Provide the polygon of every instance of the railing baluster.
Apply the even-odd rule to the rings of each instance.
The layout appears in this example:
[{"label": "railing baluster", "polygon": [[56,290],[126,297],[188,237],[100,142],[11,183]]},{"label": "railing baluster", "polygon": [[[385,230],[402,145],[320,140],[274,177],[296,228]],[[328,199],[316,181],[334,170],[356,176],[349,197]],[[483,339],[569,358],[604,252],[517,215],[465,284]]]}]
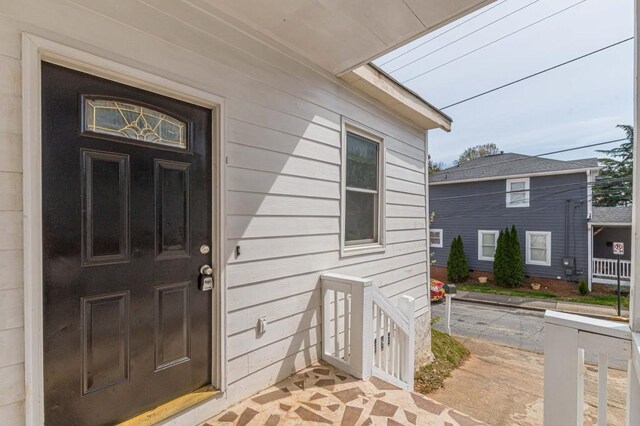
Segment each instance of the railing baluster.
[{"label": "railing baluster", "polygon": [[607,399],[608,401],[607,393],[608,371],[608,355],[605,353],[599,353],[598,364],[598,405],[597,409],[598,417],[598,425],[602,426],[606,426],[607,422]]},{"label": "railing baluster", "polygon": [[389,346],[389,325],[390,321],[388,316],[385,316],[385,320],[383,334],[384,353],[385,357],[385,367],[384,369],[387,373],[389,370],[389,351],[390,353]]},{"label": "railing baluster", "polygon": [[349,298],[346,293],[344,296],[344,359],[348,364],[350,360],[350,331],[351,333],[350,324],[350,315]]},{"label": "railing baluster", "polygon": [[378,368],[381,368],[382,364],[381,360],[382,342],[381,330],[382,322],[382,317],[383,313],[379,306],[378,308],[378,312],[376,332],[377,339],[376,340],[377,349],[376,352],[377,364],[376,364]]},{"label": "railing baluster", "polygon": [[338,306],[338,290],[333,290],[334,296],[334,355],[336,358],[340,358],[339,335],[339,330],[338,323],[339,319]]},{"label": "railing baluster", "polygon": [[395,361],[396,359],[396,325],[393,321],[391,324],[390,339],[391,340],[389,346],[391,353],[390,357],[391,357],[390,371],[388,372],[395,377],[396,369]]}]

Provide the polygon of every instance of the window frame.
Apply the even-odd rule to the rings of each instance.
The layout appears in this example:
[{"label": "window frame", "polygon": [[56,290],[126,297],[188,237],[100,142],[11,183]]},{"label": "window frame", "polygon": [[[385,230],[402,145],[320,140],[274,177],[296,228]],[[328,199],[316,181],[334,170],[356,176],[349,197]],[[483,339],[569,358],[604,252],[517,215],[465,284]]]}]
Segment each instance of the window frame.
[{"label": "window frame", "polygon": [[[530,178],[517,178],[515,179],[506,179],[506,208],[521,208],[530,206]],[[512,198],[513,192],[521,193],[522,191],[525,195],[525,202],[518,204],[513,204]],[[511,191],[511,183],[525,183],[525,189],[521,191]]]},{"label": "window frame", "polygon": [[[530,265],[545,266],[551,266],[551,254],[552,232],[548,231],[526,231],[526,264]],[[544,235],[546,240],[546,247],[547,253],[545,261],[539,261],[531,259],[531,235]]]},{"label": "window frame", "polygon": [[[341,191],[340,246],[341,256],[346,256],[382,252],[386,249],[385,236],[386,227],[385,200],[386,189],[385,180],[386,175],[385,168],[385,150],[384,137],[381,133],[362,125],[343,118],[342,122],[341,147]],[[377,222],[376,233],[377,238],[370,240],[346,241],[346,199],[347,191],[371,193],[376,191],[357,188],[348,188],[346,184],[347,166],[347,133],[351,133],[378,144],[378,173],[377,204],[375,211],[374,218]]]},{"label": "window frame", "polygon": [[[436,229],[430,228],[429,231],[429,246],[432,248],[443,248],[443,229],[435,228]],[[431,244],[431,232],[438,232],[439,234],[439,243],[435,244]]]},{"label": "window frame", "polygon": [[496,230],[478,230],[478,260],[485,261],[489,261],[493,262],[495,260],[495,256],[491,257],[485,256],[483,254],[482,234],[493,234],[495,238],[495,246],[497,249],[497,242],[499,235],[500,231]]}]

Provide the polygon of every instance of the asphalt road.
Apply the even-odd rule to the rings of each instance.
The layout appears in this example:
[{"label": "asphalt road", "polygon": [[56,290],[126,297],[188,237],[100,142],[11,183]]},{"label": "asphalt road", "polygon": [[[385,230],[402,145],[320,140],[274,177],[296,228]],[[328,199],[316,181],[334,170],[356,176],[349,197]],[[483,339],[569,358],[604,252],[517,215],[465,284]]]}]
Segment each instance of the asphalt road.
[{"label": "asphalt road", "polygon": [[[543,353],[544,332],[544,324],[543,313],[534,311],[454,301],[452,307],[451,326],[452,334],[485,340],[515,348],[532,352]],[[440,320],[436,324],[434,328],[440,331],[444,331],[445,304],[443,303],[432,306],[432,316],[440,316]]]},{"label": "asphalt road", "polygon": [[[495,306],[465,302],[454,302],[452,307],[451,330],[453,335],[483,340],[517,349],[543,354],[544,350],[544,312],[539,312],[515,308]],[[432,317],[440,316],[440,319],[433,328],[444,332],[445,304],[432,305]],[[610,367],[626,371],[627,361],[611,358],[609,362]],[[597,353],[585,353],[586,362],[590,364],[597,364]]]}]

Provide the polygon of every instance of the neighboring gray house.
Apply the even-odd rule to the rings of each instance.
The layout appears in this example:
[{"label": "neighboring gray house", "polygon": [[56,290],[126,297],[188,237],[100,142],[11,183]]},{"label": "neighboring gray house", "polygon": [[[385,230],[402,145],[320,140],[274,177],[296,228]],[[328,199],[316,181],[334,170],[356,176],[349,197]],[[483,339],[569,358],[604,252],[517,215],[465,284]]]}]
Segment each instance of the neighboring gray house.
[{"label": "neighboring gray house", "polygon": [[628,282],[630,278],[631,268],[631,228],[632,206],[618,206],[616,207],[593,207],[593,214],[589,224],[591,233],[593,237],[592,270],[593,282],[598,283],[610,284],[617,283],[617,257],[613,253],[613,242],[622,242],[624,246],[624,253],[621,257],[620,266],[620,274],[623,281]]},{"label": "neighboring gray house", "polygon": [[503,153],[477,159],[444,170],[430,176],[429,210],[436,214],[430,230],[430,241],[436,269],[446,267],[451,241],[461,234],[470,270],[492,272],[496,241],[500,230],[515,225],[518,231],[527,276],[553,278],[575,281],[590,276],[589,252],[590,248],[591,187],[599,171],[596,158],[568,161],[563,161],[511,153]]}]

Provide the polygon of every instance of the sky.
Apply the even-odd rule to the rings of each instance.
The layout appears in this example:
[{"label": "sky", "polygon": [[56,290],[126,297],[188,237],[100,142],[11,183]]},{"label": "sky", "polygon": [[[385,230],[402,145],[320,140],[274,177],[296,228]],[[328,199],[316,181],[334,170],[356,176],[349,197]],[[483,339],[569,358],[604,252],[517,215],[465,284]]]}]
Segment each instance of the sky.
[{"label": "sky", "polygon": [[[633,0],[498,0],[489,5],[418,39],[374,61],[380,67],[435,106],[443,107],[601,48],[634,35]],[[452,131],[433,130],[429,134],[429,149],[433,160],[450,165],[466,147],[493,142],[503,151],[532,155],[594,143],[623,138],[624,134],[616,125],[633,123],[633,40],[498,91],[444,110],[453,120]],[[614,148],[620,144],[611,144],[602,147],[583,149],[546,157],[566,160],[602,156],[594,150]],[[566,10],[528,28],[522,28],[566,8]],[[484,48],[480,47],[504,36],[508,36]],[[461,59],[455,59],[478,48]]]}]

